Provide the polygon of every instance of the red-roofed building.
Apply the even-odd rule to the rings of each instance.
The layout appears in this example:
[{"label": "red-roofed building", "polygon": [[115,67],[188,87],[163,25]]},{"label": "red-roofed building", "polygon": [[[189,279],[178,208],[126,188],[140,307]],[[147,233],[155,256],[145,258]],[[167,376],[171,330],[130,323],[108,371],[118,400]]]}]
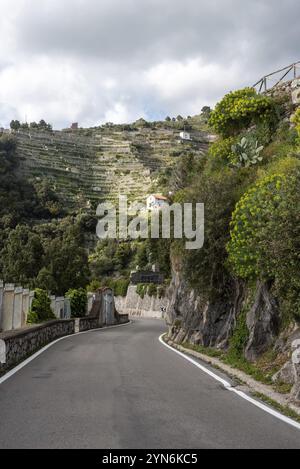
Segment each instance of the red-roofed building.
[{"label": "red-roofed building", "polygon": [[147,209],[150,210],[155,210],[163,208],[164,206],[168,206],[169,204],[169,202],[167,198],[161,195],[157,194],[151,194],[147,199]]}]

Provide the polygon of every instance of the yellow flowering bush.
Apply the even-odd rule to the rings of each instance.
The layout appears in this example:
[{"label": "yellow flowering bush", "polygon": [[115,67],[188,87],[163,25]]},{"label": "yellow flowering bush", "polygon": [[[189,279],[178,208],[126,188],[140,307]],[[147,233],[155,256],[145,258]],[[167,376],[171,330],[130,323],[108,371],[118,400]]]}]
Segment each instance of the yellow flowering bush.
[{"label": "yellow flowering bush", "polygon": [[253,124],[271,120],[276,114],[274,103],[272,98],[264,95],[258,94],[254,88],[247,88],[227,94],[217,105],[215,109],[211,114],[209,121],[209,125],[220,135],[224,137],[234,136],[240,133],[242,129],[246,128]]},{"label": "yellow flowering bush", "polygon": [[296,129],[298,133],[299,139],[300,137],[300,108],[298,108],[298,109],[293,117],[293,119],[292,120],[295,125]]},{"label": "yellow flowering bush", "polygon": [[231,239],[227,246],[229,257],[229,261],[235,274],[243,278],[254,278],[259,276],[260,272],[261,231],[275,216],[280,204],[284,200],[285,194],[283,189],[286,183],[286,176],[278,174],[276,175],[268,176],[259,182],[244,195],[238,203],[232,217],[231,226]]},{"label": "yellow flowering bush", "polygon": [[294,317],[300,319],[300,234],[300,169],[296,167],[294,172],[272,174],[265,177],[244,194],[236,206],[230,226],[230,240],[227,245],[228,259],[229,266],[234,274],[244,279],[257,279],[273,281],[275,290],[289,313],[293,313]]},{"label": "yellow flowering bush", "polygon": [[224,139],[220,139],[211,145],[209,149],[209,154],[212,158],[217,159],[224,162],[224,163],[228,163],[228,161],[232,161],[236,159],[236,154],[232,151],[232,147],[236,144],[236,138],[232,137],[229,137]]}]

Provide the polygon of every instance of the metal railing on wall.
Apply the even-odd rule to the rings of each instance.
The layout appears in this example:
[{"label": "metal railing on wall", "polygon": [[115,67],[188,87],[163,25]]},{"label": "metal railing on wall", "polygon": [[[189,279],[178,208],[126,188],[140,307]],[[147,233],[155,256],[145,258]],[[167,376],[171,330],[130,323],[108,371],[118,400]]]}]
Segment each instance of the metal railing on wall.
[{"label": "metal railing on wall", "polygon": [[264,92],[280,84],[285,81],[296,79],[300,74],[300,60],[288,66],[271,73],[261,78],[258,82],[253,85],[253,88],[256,88],[259,93]]}]

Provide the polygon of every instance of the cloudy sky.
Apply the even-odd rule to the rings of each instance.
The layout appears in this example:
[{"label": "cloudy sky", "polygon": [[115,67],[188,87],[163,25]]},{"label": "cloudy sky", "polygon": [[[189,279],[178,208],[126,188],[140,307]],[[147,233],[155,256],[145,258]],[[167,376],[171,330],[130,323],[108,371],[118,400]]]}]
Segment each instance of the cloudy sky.
[{"label": "cloudy sky", "polygon": [[77,121],[83,126],[97,125],[109,121],[117,123],[129,122],[141,117],[151,120],[177,115],[198,114],[204,105],[212,105],[229,90],[252,84],[265,74],[300,59],[300,0],[180,0],[0,0],[1,11],[0,20],[0,126],[7,126],[12,118],[31,121],[44,118],[58,128],[69,126],[71,122]]}]

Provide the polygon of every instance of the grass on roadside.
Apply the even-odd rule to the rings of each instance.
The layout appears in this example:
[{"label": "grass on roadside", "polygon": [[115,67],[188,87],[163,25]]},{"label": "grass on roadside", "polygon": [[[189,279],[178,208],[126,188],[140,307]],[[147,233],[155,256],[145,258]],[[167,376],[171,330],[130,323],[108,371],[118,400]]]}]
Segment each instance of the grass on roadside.
[{"label": "grass on roadside", "polygon": [[289,406],[284,406],[282,405],[270,398],[261,393],[255,392],[251,392],[252,397],[253,397],[262,401],[270,406],[274,408],[284,415],[300,423],[300,415],[296,412],[288,407]]},{"label": "grass on roadside", "polygon": [[273,383],[272,377],[281,367],[283,363],[276,363],[272,354],[269,352],[265,354],[255,363],[251,363],[242,357],[238,357],[234,351],[224,351],[198,345],[193,345],[186,342],[181,344],[184,348],[198,352],[213,358],[217,358],[224,363],[245,373],[257,381],[267,385],[271,385],[275,391],[285,395],[291,392],[292,385],[284,383]]},{"label": "grass on roadside", "polygon": [[[199,345],[195,345],[185,342],[180,345],[188,350],[192,350],[212,358],[217,358],[224,363],[232,366],[248,374],[255,379],[266,384],[270,384],[270,378],[263,375],[261,370],[259,370],[252,364],[244,360],[238,360],[227,353],[223,351],[212,348]],[[287,406],[282,405],[261,393],[251,391],[251,396],[263,402],[288,417],[300,423],[300,415],[296,412]],[[289,393],[291,389],[291,385],[283,384],[274,385],[271,381],[275,390],[284,394]],[[215,367],[223,371],[218,366]],[[267,358],[265,357],[262,361],[263,361]]]}]

